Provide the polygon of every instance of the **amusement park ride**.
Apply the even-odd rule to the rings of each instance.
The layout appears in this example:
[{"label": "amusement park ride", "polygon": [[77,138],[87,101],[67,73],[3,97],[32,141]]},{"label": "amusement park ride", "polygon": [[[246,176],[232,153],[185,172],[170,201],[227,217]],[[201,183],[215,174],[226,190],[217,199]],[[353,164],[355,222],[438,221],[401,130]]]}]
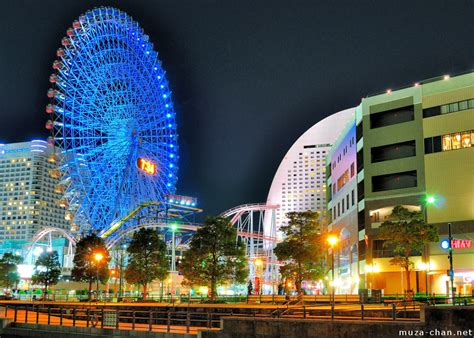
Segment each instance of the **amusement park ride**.
[{"label": "amusement park ride", "polygon": [[[56,232],[70,241],[68,253],[72,254],[77,239],[84,234],[94,231],[106,241],[107,246],[111,248],[125,240],[136,230],[144,227],[160,229],[172,253],[170,271],[175,272],[175,251],[177,246],[185,247],[193,233],[200,225],[194,222],[194,216],[203,210],[196,207],[197,199],[175,194],[179,158],[177,128],[170,89],[156,52],[149,38],[132,18],[118,9],[101,7],[89,11],[74,21],[56,54],[58,58],[53,64],[54,73],[49,77],[52,87],[46,95],[51,99],[45,110],[51,118],[45,123],[51,134],[47,141],[57,150],[50,161],[58,163],[58,170],[52,170],[50,174],[62,180],[56,191],[64,192],[64,198],[57,202],[65,208],[66,218],[71,221],[71,232],[52,227],[41,229],[32,242],[30,252],[44,237]],[[276,242],[275,211],[278,207],[261,204],[247,204],[228,210],[221,215],[229,218],[246,244],[251,278],[259,274],[255,261],[265,262],[265,268],[259,277],[273,284],[277,281],[277,264],[272,250]],[[273,219],[271,232],[262,228],[265,212]],[[71,259],[64,265],[73,263]]]}]

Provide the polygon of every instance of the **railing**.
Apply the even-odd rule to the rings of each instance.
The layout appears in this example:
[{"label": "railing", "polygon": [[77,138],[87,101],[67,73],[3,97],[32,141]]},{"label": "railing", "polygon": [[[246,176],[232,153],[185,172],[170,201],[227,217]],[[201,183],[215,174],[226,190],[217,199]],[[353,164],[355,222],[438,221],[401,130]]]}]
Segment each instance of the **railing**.
[{"label": "railing", "polygon": [[133,330],[167,332],[196,333],[197,329],[211,329],[220,327],[220,316],[210,311],[204,312],[192,312],[186,309],[180,310],[155,309],[151,310],[147,309],[116,309],[92,307],[65,307],[52,305],[38,304],[36,305],[6,305],[4,314],[5,318],[12,318],[15,323],[43,324],[55,326],[89,327],[98,328],[112,328],[124,330]]}]

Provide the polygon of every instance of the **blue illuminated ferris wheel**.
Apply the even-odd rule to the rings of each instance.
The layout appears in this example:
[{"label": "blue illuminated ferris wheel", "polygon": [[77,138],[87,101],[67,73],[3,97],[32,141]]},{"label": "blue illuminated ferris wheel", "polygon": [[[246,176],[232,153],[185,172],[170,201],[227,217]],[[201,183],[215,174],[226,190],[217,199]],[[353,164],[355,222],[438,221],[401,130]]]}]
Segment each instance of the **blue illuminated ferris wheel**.
[{"label": "blue illuminated ferris wheel", "polygon": [[101,231],[108,227],[113,221],[124,217],[140,204],[148,202],[163,202],[167,195],[174,193],[176,181],[178,152],[176,123],[170,91],[160,62],[149,38],[132,18],[125,13],[113,8],[96,8],[82,15],[67,31],[67,36],[62,39],[62,47],[57,50],[58,59],[52,64],[55,71],[49,78],[53,86],[47,93],[52,102],[45,108],[51,117],[46,124],[46,128],[51,130],[50,143],[57,145],[63,161],[60,170],[66,198],[62,203],[68,210],[70,217],[82,232],[90,230]]}]

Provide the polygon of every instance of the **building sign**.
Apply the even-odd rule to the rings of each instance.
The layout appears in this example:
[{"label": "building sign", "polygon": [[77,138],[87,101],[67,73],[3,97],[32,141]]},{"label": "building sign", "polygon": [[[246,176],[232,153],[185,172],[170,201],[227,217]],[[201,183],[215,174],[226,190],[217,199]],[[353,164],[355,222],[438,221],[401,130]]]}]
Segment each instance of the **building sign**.
[{"label": "building sign", "polygon": [[137,161],[137,167],[144,172],[151,175],[155,175],[156,173],[156,164],[150,161],[143,158],[138,158]]},{"label": "building sign", "polygon": [[[467,249],[471,248],[472,242],[472,240],[470,239],[455,239],[451,241],[451,248],[456,249]],[[447,239],[443,239],[440,244],[442,249],[449,249],[449,240]]]},{"label": "building sign", "polygon": [[452,248],[457,249],[467,249],[471,247],[472,241],[473,240],[467,239],[455,239],[457,240],[452,240],[451,243]]}]

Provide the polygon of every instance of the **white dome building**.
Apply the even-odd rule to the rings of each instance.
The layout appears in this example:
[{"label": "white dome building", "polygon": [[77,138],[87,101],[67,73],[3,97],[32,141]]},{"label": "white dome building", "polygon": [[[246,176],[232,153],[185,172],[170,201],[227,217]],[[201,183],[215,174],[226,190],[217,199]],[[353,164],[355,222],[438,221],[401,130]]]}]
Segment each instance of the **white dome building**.
[{"label": "white dome building", "polygon": [[[281,236],[278,230],[286,220],[285,214],[291,211],[305,211],[309,210],[319,212],[321,223],[325,222],[327,210],[326,195],[326,157],[331,147],[348,122],[355,119],[355,108],[350,108],[329,116],[314,125],[296,140],[284,157],[277,170],[270,188],[266,203],[268,205],[280,205],[279,209],[277,209],[275,222],[276,226],[277,236]],[[264,233],[270,236],[275,233],[271,230],[272,217],[264,217]]]}]

